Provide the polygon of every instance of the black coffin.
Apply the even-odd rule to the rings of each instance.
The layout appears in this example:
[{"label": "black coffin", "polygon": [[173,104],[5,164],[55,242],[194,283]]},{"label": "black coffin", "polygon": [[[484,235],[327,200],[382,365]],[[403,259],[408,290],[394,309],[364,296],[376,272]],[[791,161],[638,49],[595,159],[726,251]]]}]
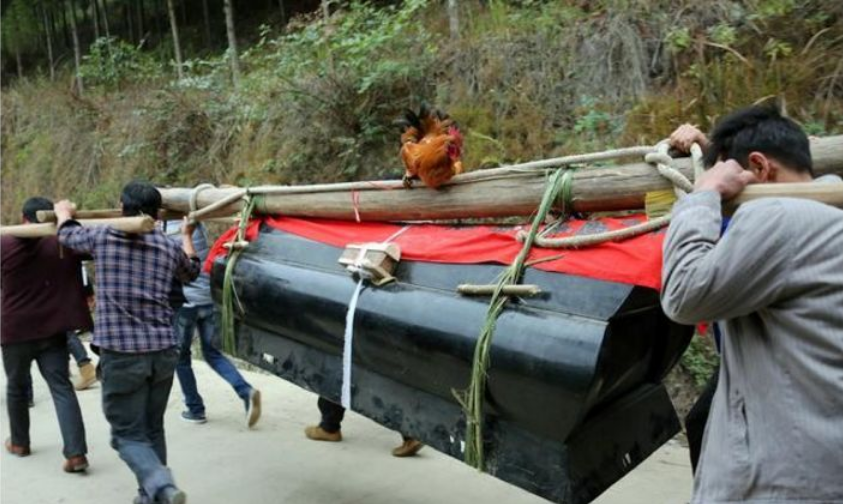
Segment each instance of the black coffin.
[{"label": "black coffin", "polygon": [[[512,303],[498,318],[488,377],[485,432],[487,472],[556,503],[588,503],[637,465],[679,430],[677,418],[661,381],[684,350],[691,337],[691,329],[671,323],[660,310],[657,292],[644,288],[528,269],[522,282],[541,286],[543,296]],[[352,392],[352,409],[386,426],[419,439],[438,450],[463,460],[464,418],[452,392],[468,386],[475,343],[486,316],[488,298],[462,298],[455,290],[458,283],[492,284],[503,268],[497,265],[454,265],[401,261],[395,273],[398,281],[381,287],[368,286],[361,292],[354,321]],[[347,309],[357,283],[337,261],[342,250],[263,226],[259,238],[241,255],[234,272],[236,294],[244,313],[236,327],[238,356],[302,387],[339,403],[341,390],[343,338]],[[219,260],[214,265],[212,279],[215,298],[220,299],[225,262]]]}]

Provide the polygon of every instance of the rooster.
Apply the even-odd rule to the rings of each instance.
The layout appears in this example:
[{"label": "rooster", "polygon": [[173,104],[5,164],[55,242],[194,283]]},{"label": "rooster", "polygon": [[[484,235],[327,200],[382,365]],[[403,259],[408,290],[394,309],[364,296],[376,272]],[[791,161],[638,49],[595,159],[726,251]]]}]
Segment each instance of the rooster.
[{"label": "rooster", "polygon": [[406,111],[404,118],[397,120],[396,124],[403,128],[400,153],[405,169],[403,180],[404,186],[409,189],[412,185],[412,179],[417,178],[430,188],[437,189],[457,174],[462,172],[461,156],[463,144],[463,138],[455,122],[444,113],[430,107],[426,103],[422,103],[418,115],[411,110]]}]

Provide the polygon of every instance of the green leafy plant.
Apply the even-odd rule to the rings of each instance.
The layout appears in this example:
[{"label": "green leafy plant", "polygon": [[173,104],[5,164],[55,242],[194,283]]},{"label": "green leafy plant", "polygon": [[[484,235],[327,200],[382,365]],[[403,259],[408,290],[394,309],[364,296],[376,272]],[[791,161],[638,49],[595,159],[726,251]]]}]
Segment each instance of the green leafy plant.
[{"label": "green leafy plant", "polygon": [[83,57],[83,62],[80,68],[80,73],[85,81],[92,85],[99,85],[109,89],[119,88],[126,81],[140,82],[160,74],[162,68],[149,54],[142,51],[137,47],[114,37],[101,37],[92,44],[88,54]]}]

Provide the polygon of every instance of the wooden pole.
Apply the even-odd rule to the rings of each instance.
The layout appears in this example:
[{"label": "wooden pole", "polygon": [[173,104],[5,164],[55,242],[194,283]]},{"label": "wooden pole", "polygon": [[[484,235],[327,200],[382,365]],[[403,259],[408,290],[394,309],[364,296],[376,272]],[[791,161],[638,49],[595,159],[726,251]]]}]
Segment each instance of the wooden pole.
[{"label": "wooden pole", "polygon": [[[108,226],[121,231],[138,234],[151,232],[155,227],[155,222],[150,216],[140,216],[138,217],[125,217],[109,219],[92,219],[79,221],[84,227]],[[5,226],[0,227],[0,235],[9,235],[24,238],[36,238],[50,236],[54,236],[57,232],[57,227],[55,223],[48,223],[26,224],[21,225]]]},{"label": "wooden pole", "polygon": [[[546,187],[548,170],[571,163],[563,158],[492,169],[475,171],[458,176],[440,190],[433,190],[417,185],[409,190],[403,188],[400,181],[377,181],[299,186],[254,187],[249,190],[259,198],[256,207],[257,213],[348,220],[378,221],[427,220],[520,216],[531,215],[538,206]],[[641,161],[604,168],[581,168],[574,173],[572,187],[572,210],[582,212],[636,210],[643,209],[646,193],[670,189],[672,184],[662,177],[652,165]],[[843,175],[843,135],[812,140],[812,153],[816,175],[835,173]],[[202,189],[196,197],[197,208],[202,209],[227,198],[232,198],[233,202],[205,214],[203,218],[230,215],[242,209],[242,188]],[[178,212],[189,213],[193,189],[171,188],[161,190],[164,208]],[[674,166],[693,181],[693,170],[689,158],[675,159]],[[751,186],[744,194],[750,199],[760,189]],[[586,155],[566,159],[587,159]]]},{"label": "wooden pole", "polygon": [[[121,209],[96,209],[94,210],[75,210],[74,219],[80,220],[101,219],[114,219],[123,217]],[[36,212],[36,217],[40,223],[49,222],[56,222],[57,219],[54,211],[50,210],[40,210]],[[158,216],[158,220],[171,220],[183,218],[187,214],[180,212],[174,212],[165,210],[161,210]]]}]

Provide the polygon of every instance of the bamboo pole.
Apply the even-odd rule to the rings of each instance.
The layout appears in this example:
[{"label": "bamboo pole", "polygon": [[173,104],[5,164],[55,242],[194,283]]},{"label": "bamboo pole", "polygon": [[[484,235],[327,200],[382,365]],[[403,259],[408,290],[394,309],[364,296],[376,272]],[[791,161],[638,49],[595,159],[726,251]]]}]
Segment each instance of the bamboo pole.
[{"label": "bamboo pole", "polygon": [[[349,220],[379,221],[424,220],[517,216],[531,215],[538,206],[546,187],[548,170],[573,163],[591,162],[600,156],[581,155],[471,172],[457,176],[439,191],[418,186],[405,190],[400,181],[376,181],[300,186],[264,186],[249,188],[250,192],[259,196],[256,213]],[[573,174],[573,210],[581,212],[635,210],[644,208],[645,195],[650,192],[673,188],[650,163],[634,162],[605,168],[583,168]],[[843,174],[843,135],[812,139],[811,145],[816,175]],[[243,188],[202,189],[196,196],[196,205],[202,213],[208,207],[228,198],[231,202],[207,212],[202,218],[230,215],[240,210],[243,204]],[[164,208],[185,214],[191,210],[190,202],[193,188],[160,189]],[[674,166],[688,178],[694,180],[690,158],[675,159]],[[627,155],[641,156],[648,148],[632,148]],[[753,187],[746,189],[745,197],[751,198],[758,189]]]},{"label": "bamboo pole", "polygon": [[761,198],[774,197],[786,197],[810,199],[843,209],[843,183],[783,183],[781,184],[760,184],[749,186],[734,199],[724,204],[724,212],[733,213],[739,205]]},{"label": "bamboo pole", "polygon": [[[542,294],[540,286],[529,284],[520,284],[518,285],[506,285],[501,288],[502,295],[522,297],[530,297]],[[462,295],[469,296],[492,296],[498,287],[497,285],[485,285],[461,284],[457,286],[457,292]]]},{"label": "bamboo pole", "polygon": [[[73,217],[78,220],[121,218],[123,217],[122,210],[118,209],[96,209],[92,210],[76,210]],[[40,210],[35,213],[38,221],[42,223],[47,222],[56,222],[57,218],[53,210]],[[186,214],[182,212],[174,212],[165,210],[161,210],[158,216],[158,220],[170,220],[183,218]]]},{"label": "bamboo pole", "polygon": [[[85,227],[108,226],[124,232],[137,234],[151,232],[155,227],[155,222],[150,216],[140,216],[136,217],[129,217],[79,220],[80,224]],[[23,238],[36,238],[56,235],[57,231],[57,227],[55,223],[47,223],[27,224],[8,226],[0,226],[0,235],[8,235]]]}]

